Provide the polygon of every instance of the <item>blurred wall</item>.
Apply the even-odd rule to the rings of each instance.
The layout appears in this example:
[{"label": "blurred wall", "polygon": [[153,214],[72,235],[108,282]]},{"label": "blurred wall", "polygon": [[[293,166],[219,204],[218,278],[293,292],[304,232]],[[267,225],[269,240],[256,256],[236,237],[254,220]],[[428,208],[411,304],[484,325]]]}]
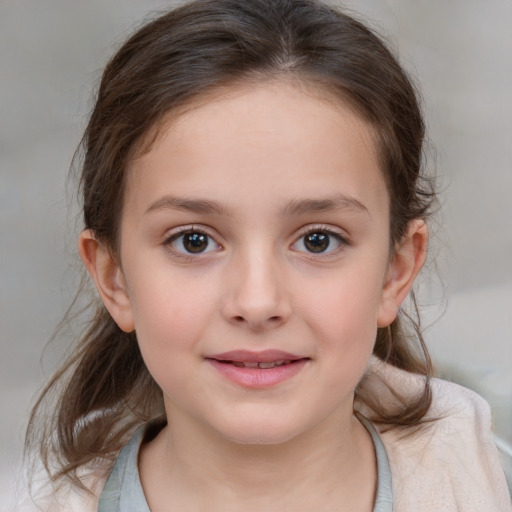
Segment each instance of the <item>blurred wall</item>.
[{"label": "blurred wall", "polygon": [[[481,391],[493,405],[497,433],[512,442],[512,302],[512,149],[512,2],[508,0],[436,0],[411,2],[407,0],[365,0],[348,4],[354,10],[373,19],[373,27],[386,34],[405,65],[422,85],[431,139],[438,155],[429,162],[438,168],[444,206],[434,230],[434,253],[429,270],[439,267],[441,279],[423,280],[426,323],[435,320],[445,308],[445,314],[426,333],[441,374]],[[0,430],[0,509],[7,509],[12,499],[13,469],[19,463],[23,431],[34,394],[51,372],[57,354],[51,351],[44,372],[39,360],[44,346],[71,299],[76,282],[75,242],[79,226],[75,218],[73,191],[65,191],[68,168],[86,121],[93,90],[106,59],[143,17],[172,3],[155,0],[0,0],[0,367],[2,420]]]}]

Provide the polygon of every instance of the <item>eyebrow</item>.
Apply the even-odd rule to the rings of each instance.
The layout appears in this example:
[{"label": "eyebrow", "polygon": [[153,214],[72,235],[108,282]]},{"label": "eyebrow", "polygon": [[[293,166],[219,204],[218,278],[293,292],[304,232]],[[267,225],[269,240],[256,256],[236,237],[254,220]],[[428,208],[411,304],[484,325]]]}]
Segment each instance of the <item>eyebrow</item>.
[{"label": "eyebrow", "polygon": [[155,202],[146,210],[146,214],[156,210],[166,209],[183,210],[201,214],[214,214],[222,216],[233,216],[234,212],[227,205],[206,199],[196,198],[182,198],[168,195],[161,198]]},{"label": "eyebrow", "polygon": [[[344,211],[369,214],[368,210],[365,205],[358,200],[350,196],[343,194],[339,194],[332,197],[317,199],[293,199],[286,204],[282,210],[282,214],[286,216],[301,215],[311,213],[319,213],[333,211]],[[182,198],[170,195],[166,195],[156,201],[146,210],[146,214],[157,210],[168,209],[189,211],[194,213],[205,214],[212,214],[223,216],[234,217],[237,213],[231,208],[225,204],[201,198]]]},{"label": "eyebrow", "polygon": [[370,214],[366,206],[358,200],[345,194],[339,194],[332,197],[321,199],[295,199],[290,201],[284,208],[284,213],[288,215],[298,215],[317,212],[340,211],[347,211],[357,213],[361,213]]}]

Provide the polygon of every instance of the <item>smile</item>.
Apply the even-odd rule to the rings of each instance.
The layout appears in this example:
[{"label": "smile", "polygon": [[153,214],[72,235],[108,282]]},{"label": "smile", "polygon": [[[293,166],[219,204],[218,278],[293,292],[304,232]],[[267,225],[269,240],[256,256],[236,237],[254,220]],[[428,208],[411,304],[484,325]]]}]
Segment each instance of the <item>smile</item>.
[{"label": "smile", "polygon": [[235,351],[218,354],[205,358],[223,377],[240,386],[251,388],[263,388],[275,386],[288,380],[300,373],[311,358],[274,350],[268,350],[263,352]]}]

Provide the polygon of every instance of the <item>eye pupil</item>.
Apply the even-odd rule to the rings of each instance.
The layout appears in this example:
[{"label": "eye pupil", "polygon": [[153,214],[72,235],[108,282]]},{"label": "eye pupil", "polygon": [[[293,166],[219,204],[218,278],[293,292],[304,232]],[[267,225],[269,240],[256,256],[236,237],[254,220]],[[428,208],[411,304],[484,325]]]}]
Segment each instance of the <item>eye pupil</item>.
[{"label": "eye pupil", "polygon": [[305,236],[304,243],[306,248],[311,252],[319,253],[324,251],[328,248],[329,244],[329,237],[327,234],[319,232],[321,233],[311,233]]},{"label": "eye pupil", "polygon": [[204,251],[208,246],[208,237],[201,233],[189,233],[184,235],[183,242],[184,247],[188,252],[193,253],[199,253]]}]

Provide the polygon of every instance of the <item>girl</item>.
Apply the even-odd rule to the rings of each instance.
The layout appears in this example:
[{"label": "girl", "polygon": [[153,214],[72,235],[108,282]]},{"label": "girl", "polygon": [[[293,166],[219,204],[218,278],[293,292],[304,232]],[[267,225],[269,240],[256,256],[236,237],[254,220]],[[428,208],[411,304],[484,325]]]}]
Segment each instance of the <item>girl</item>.
[{"label": "girl", "polygon": [[[435,379],[417,323],[400,308],[425,260],[428,236],[426,223],[435,195],[421,164],[424,125],[413,85],[385,45],[363,25],[335,9],[311,0],[198,0],[161,16],[131,37],[108,64],[83,141],[84,155],[81,184],[85,227],[79,239],[79,252],[102,300],[74,354],[51,381],[33,411],[27,437],[28,446],[38,446],[54,485],[36,499],[47,510],[168,512],[173,511],[509,511],[511,504],[490,432],[489,407],[470,391]],[[60,393],[55,412],[41,427],[41,410],[56,389]]]}]

